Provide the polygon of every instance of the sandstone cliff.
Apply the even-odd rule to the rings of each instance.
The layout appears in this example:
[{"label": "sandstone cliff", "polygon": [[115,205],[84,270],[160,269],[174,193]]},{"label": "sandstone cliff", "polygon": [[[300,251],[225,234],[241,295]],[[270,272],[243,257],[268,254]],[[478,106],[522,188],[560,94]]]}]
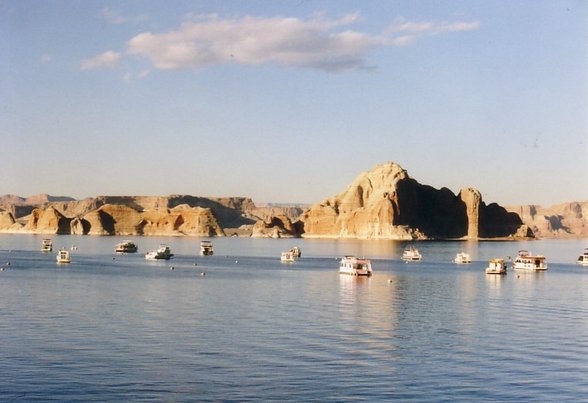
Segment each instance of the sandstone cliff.
[{"label": "sandstone cliff", "polygon": [[530,227],[537,237],[544,238],[559,238],[582,237],[588,237],[588,201],[578,202],[564,203],[546,208],[540,206],[534,205],[508,206],[506,210],[516,213],[522,218],[523,222]]},{"label": "sandstone cliff", "polygon": [[509,213],[499,206],[494,204],[487,206],[483,203],[480,193],[473,189],[463,189],[458,196],[445,188],[439,190],[419,183],[410,177],[403,168],[393,162],[389,162],[375,167],[372,171],[361,174],[345,191],[310,208],[300,218],[300,223],[304,237],[329,237],[375,239],[415,239],[456,238],[525,237],[533,235],[523,224],[517,214]]},{"label": "sandstone cliff", "polygon": [[67,218],[53,207],[51,206],[46,209],[34,209],[29,217],[27,223],[24,227],[24,231],[36,233],[57,234],[70,234],[70,223],[71,219]]}]

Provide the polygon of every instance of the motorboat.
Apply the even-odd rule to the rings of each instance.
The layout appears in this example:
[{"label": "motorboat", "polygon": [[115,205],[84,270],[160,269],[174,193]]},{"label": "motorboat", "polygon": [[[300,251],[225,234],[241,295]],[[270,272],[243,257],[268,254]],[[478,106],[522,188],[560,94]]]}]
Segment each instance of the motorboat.
[{"label": "motorboat", "polygon": [[200,254],[204,256],[206,256],[213,255],[214,251],[213,250],[213,246],[211,241],[202,241],[200,245]]},{"label": "motorboat", "polygon": [[495,274],[502,275],[507,274],[507,267],[506,263],[504,259],[495,258],[491,260],[490,259],[488,267],[484,270],[486,274]]},{"label": "motorboat", "polygon": [[299,247],[297,246],[295,246],[291,248],[290,251],[292,254],[294,258],[300,258],[301,256],[301,251]]},{"label": "motorboat", "polygon": [[422,256],[416,247],[412,246],[406,248],[403,252],[402,256],[402,260],[407,261],[418,261],[422,260]]},{"label": "motorboat", "polygon": [[588,266],[588,248],[586,248],[582,255],[579,256],[577,260],[577,263],[584,266]]},{"label": "motorboat", "polygon": [[371,276],[372,272],[371,261],[368,259],[363,259],[352,256],[345,256],[341,259],[340,263],[339,274],[347,274],[357,276]]},{"label": "motorboat", "polygon": [[545,256],[541,255],[532,255],[529,251],[525,250],[520,250],[518,255],[512,264],[513,269],[517,270],[536,271],[547,271],[547,264]]},{"label": "motorboat", "polygon": [[71,261],[69,251],[65,249],[60,249],[57,254],[56,259],[57,263],[61,264],[70,263]]},{"label": "motorboat", "polygon": [[159,246],[159,247],[156,251],[152,251],[148,252],[145,256],[145,259],[150,260],[168,260],[173,256],[174,256],[171,252],[169,247],[163,244]]},{"label": "motorboat", "polygon": [[138,249],[137,245],[131,241],[129,240],[123,240],[123,241],[117,244],[115,248],[115,252],[118,253],[136,253]]},{"label": "motorboat", "polygon": [[460,252],[458,253],[457,253],[455,258],[454,259],[454,263],[461,264],[467,264],[471,263],[471,258],[469,254],[464,252]]},{"label": "motorboat", "polygon": [[44,252],[51,252],[52,250],[52,240],[50,239],[44,239],[42,240],[41,251]]},{"label": "motorboat", "polygon": [[284,263],[293,263],[295,260],[294,255],[292,251],[288,251],[286,252],[282,252],[281,257],[281,262]]}]

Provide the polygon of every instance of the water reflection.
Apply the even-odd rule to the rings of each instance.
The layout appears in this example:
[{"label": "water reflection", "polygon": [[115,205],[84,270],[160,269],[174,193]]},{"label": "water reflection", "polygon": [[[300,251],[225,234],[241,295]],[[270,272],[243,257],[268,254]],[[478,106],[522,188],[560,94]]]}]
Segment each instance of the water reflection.
[{"label": "water reflection", "polygon": [[485,274],[485,281],[487,288],[489,296],[494,297],[500,297],[503,284],[506,280],[507,275]]},{"label": "water reflection", "polygon": [[397,310],[398,306],[398,277],[386,274],[385,278],[380,275],[369,277],[362,277],[343,275],[339,275],[339,311],[341,327],[346,338],[346,342],[356,346],[362,346],[372,354],[386,354],[397,347],[394,341],[395,333],[395,328],[398,322]]}]

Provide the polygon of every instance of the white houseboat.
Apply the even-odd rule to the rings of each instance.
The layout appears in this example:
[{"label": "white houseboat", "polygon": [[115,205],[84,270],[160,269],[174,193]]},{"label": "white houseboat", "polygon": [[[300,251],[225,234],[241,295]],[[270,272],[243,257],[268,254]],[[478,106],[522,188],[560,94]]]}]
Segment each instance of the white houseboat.
[{"label": "white houseboat", "polygon": [[407,261],[418,261],[422,260],[422,256],[416,247],[412,246],[406,248],[403,252],[402,256],[402,260]]},{"label": "white houseboat", "polygon": [[577,260],[577,263],[583,266],[588,266],[588,248],[586,248],[582,255],[579,256]]},{"label": "white houseboat", "polygon": [[525,250],[520,250],[518,255],[514,261],[512,265],[513,269],[519,270],[534,271],[547,271],[547,264],[545,256],[541,255],[532,255],[529,251]]},{"label": "white houseboat", "polygon": [[299,247],[297,246],[295,246],[291,248],[290,251],[292,254],[294,258],[300,258],[301,256],[301,251]]},{"label": "white houseboat", "polygon": [[213,255],[214,252],[212,242],[210,241],[201,241],[200,248],[200,253],[201,255],[206,256]]},{"label": "white houseboat", "polygon": [[363,259],[357,258],[353,256],[346,256],[341,259],[340,263],[339,274],[347,274],[357,276],[371,276],[372,272],[371,261],[368,259]]},{"label": "white houseboat", "polygon": [[123,240],[123,241],[117,244],[115,248],[115,252],[118,253],[133,253],[137,252],[138,248],[136,244],[129,240]]},{"label": "white houseboat", "polygon": [[286,252],[282,252],[281,257],[281,262],[284,263],[293,263],[295,260],[294,255],[291,250]]},{"label": "white houseboat", "polygon": [[44,252],[51,252],[52,250],[52,240],[50,239],[44,239],[42,240],[41,251]]},{"label": "white houseboat", "polygon": [[454,259],[454,263],[459,264],[467,264],[471,263],[471,258],[469,254],[464,252],[459,252]]},{"label": "white houseboat", "polygon": [[145,259],[150,260],[169,260],[173,255],[170,250],[171,249],[167,246],[162,244],[159,247],[156,251],[152,251],[148,252],[145,256]]},{"label": "white houseboat", "polygon": [[57,254],[56,259],[57,263],[62,264],[71,262],[69,251],[68,251],[65,249],[60,249]]},{"label": "white houseboat", "polygon": [[489,264],[485,271],[486,274],[496,274],[500,275],[507,274],[507,268],[506,263],[504,259],[503,259],[496,258],[489,261]]}]

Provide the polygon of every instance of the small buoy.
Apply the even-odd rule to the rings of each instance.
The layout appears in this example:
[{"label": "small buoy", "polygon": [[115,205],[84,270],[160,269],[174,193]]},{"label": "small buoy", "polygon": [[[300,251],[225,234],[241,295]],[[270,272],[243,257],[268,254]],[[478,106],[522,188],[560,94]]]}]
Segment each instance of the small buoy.
[{"label": "small buoy", "polygon": [[205,272],[201,272],[200,274],[201,276],[205,276],[207,274]]},{"label": "small buoy", "polygon": [[237,265],[238,261],[238,260],[236,260],[235,262]]},{"label": "small buoy", "polygon": [[11,263],[9,262],[11,261],[7,261],[6,264],[8,266],[10,266]]},{"label": "small buoy", "polygon": [[170,270],[175,270],[175,268],[176,267],[172,266],[171,265]]},{"label": "small buoy", "polygon": [[194,266],[197,266],[197,263],[194,263]]},{"label": "small buoy", "polygon": [[0,267],[0,272],[6,270],[2,267]]},{"label": "small buoy", "polygon": [[115,256],[114,258],[113,256],[112,260],[116,260]]},{"label": "small buoy", "polygon": [[517,275],[517,278],[520,278],[520,275]]},{"label": "small buoy", "polygon": [[390,279],[387,280],[388,283],[392,283],[392,280]]}]

